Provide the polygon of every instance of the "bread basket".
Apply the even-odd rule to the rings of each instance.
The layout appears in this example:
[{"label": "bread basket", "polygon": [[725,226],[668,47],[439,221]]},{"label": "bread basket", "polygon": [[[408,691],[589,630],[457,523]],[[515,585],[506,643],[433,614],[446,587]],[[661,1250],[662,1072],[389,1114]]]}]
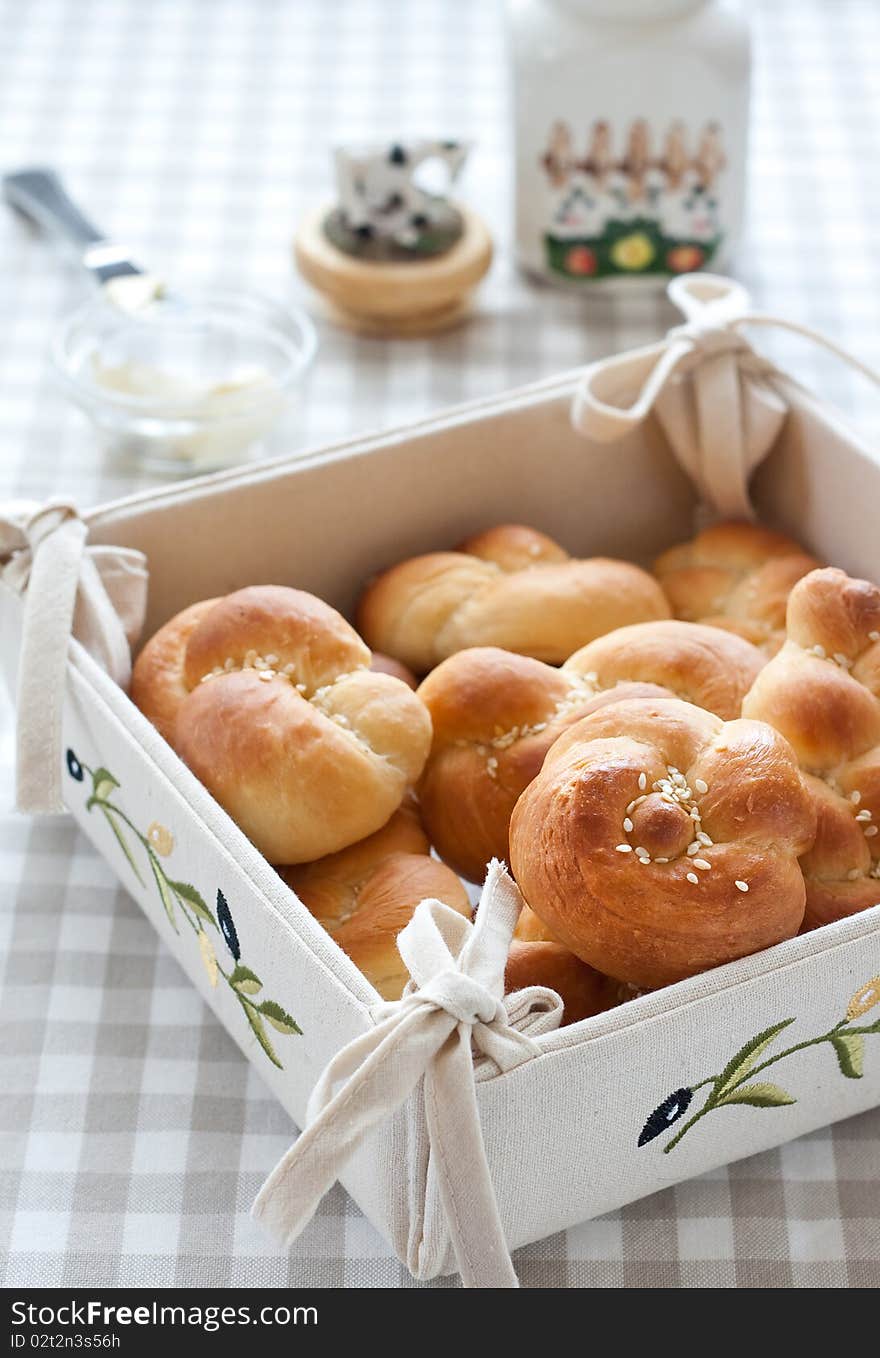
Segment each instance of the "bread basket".
[{"label": "bread basket", "polygon": [[283,1240],[292,1238],[336,1176],[418,1279],[459,1271],[469,1285],[516,1285],[508,1251],[675,1183],[880,1104],[880,906],[563,1029],[549,991],[499,1008],[497,962],[518,910],[515,890],[500,868],[491,869],[475,928],[460,936],[420,906],[421,924],[407,943],[414,992],[396,1006],[383,1001],[126,697],[127,636],[147,634],[188,603],[256,582],[288,583],[313,592],[349,614],[363,579],[396,559],[449,544],[493,522],[529,521],[574,551],[646,561],[693,530],[695,513],[756,514],[849,572],[880,580],[880,540],[875,529],[880,463],[831,409],[756,354],[741,334],[747,301],[735,286],[695,275],[673,286],[689,320],[659,345],[373,437],[133,496],[78,515],[70,506],[10,506],[0,510],[2,656],[19,706],[19,800],[24,809],[65,805],[141,906],[202,995],[298,1125],[312,1128],[263,1189],[257,1211]]}]

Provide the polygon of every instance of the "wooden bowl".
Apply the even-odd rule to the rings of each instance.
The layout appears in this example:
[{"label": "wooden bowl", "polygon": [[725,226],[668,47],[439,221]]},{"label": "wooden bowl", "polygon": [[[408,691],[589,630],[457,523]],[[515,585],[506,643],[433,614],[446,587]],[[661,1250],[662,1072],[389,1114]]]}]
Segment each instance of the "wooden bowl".
[{"label": "wooden bowl", "polygon": [[363,333],[393,336],[418,336],[452,326],[465,316],[472,292],[488,270],[492,257],[492,239],[480,216],[457,204],[465,225],[462,236],[446,254],[420,260],[396,262],[361,261],[341,251],[326,238],[322,226],[329,210],[325,205],[308,216],[301,225],[294,240],[294,257],[301,274],[325,299],[335,320]]}]

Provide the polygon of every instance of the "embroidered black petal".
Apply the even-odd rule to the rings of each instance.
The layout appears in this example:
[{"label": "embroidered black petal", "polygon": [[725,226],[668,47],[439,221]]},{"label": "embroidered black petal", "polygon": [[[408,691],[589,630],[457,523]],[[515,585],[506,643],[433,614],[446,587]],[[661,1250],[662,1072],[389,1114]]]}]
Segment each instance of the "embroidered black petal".
[{"label": "embroidered black petal", "polygon": [[217,889],[216,911],[219,924],[228,948],[236,962],[240,959],[241,949],[236,929],[225,897],[222,891]]},{"label": "embroidered black petal", "polygon": [[690,1088],[681,1088],[664,1100],[649,1116],[639,1136],[637,1145],[641,1147],[654,1139],[685,1114],[692,1100],[693,1092]]},{"label": "embroidered black petal", "polygon": [[84,772],[82,766],[72,749],[68,748],[66,755],[67,768],[70,775],[77,781],[82,783],[84,776]]}]

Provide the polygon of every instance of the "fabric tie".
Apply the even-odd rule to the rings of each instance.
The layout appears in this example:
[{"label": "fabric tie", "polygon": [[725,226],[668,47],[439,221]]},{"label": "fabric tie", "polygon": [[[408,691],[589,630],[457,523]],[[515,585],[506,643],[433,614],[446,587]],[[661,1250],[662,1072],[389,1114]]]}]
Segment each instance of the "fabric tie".
[{"label": "fabric tie", "polygon": [[502,864],[491,861],[473,925],[437,899],[424,899],[398,938],[398,947],[412,977],[401,1000],[376,1006],[376,1027],[356,1038],[334,1057],[311,1094],[304,1131],[268,1178],[254,1204],[253,1213],[287,1246],[298,1236],[364,1137],[402,1105],[421,1080],[431,1159],[454,1252],[465,1287],[517,1287],[485,1155],[475,1085],[475,1053],[487,1059],[478,1070],[509,1070],[541,1053],[536,1034],[559,1027],[563,1003],[553,990],[535,986],[503,998],[504,966],[523,898]]},{"label": "fabric tie", "polygon": [[811,339],[880,386],[880,375],[818,332],[801,325],[750,310],[747,291],[730,280],[708,274],[690,274],[671,281],[667,295],[686,317],[685,324],[672,328],[661,342],[590,364],[581,375],[572,406],[574,427],[598,443],[613,441],[629,433],[654,410],[680,465],[695,485],[704,503],[722,517],[754,518],[747,486],[752,473],[773,445],[787,414],[787,406],[772,379],[783,375],[774,364],[754,350],[741,331],[748,326],[773,327]]},{"label": "fabric tie", "polygon": [[60,500],[41,505],[21,501],[0,508],[0,579],[25,599],[17,687],[17,807],[26,813],[63,811],[61,792],[62,720],[69,638],[73,635],[117,683],[127,688],[131,671],[131,647],[140,633],[146,609],[147,572],[144,554],[130,549],[86,546],[87,526],[72,504]]}]

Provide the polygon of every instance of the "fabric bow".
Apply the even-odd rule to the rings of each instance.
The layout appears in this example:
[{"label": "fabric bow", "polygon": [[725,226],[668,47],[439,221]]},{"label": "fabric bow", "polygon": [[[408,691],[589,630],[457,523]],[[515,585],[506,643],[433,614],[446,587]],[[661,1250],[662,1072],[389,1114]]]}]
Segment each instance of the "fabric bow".
[{"label": "fabric bow", "polygon": [[421,1081],[433,1170],[457,1263],[466,1287],[517,1287],[485,1155],[475,1087],[474,1050],[505,1072],[541,1053],[534,1036],[560,1026],[563,1005],[555,991],[535,986],[503,998],[504,966],[523,898],[501,862],[490,862],[474,924],[434,898],[421,901],[397,943],[412,978],[401,1001],[376,1006],[377,1026],[350,1042],[329,1064],[309,1099],[306,1128],[266,1181],[252,1211],[287,1246],[299,1235],[363,1138],[398,1108]]},{"label": "fabric bow", "polygon": [[53,812],[63,810],[61,791],[61,733],[69,638],[73,635],[118,684],[127,687],[131,671],[131,647],[141,631],[146,607],[147,579],[146,559],[140,551],[100,546],[86,547],[88,527],[72,504],[59,500],[40,505],[21,501],[0,508],[0,581],[25,598],[17,687],[17,807],[25,812]]},{"label": "fabric bow", "polygon": [[597,443],[609,442],[625,436],[654,410],[677,459],[707,505],[723,517],[754,518],[748,491],[749,477],[773,445],[787,413],[787,405],[772,379],[783,374],[774,364],[754,350],[741,331],[748,326],[775,327],[811,339],[880,385],[880,375],[818,332],[804,326],[750,310],[748,293],[736,282],[712,274],[693,274],[672,280],[667,295],[687,318],[660,342],[592,363],[581,374],[571,411],[575,427]]}]

